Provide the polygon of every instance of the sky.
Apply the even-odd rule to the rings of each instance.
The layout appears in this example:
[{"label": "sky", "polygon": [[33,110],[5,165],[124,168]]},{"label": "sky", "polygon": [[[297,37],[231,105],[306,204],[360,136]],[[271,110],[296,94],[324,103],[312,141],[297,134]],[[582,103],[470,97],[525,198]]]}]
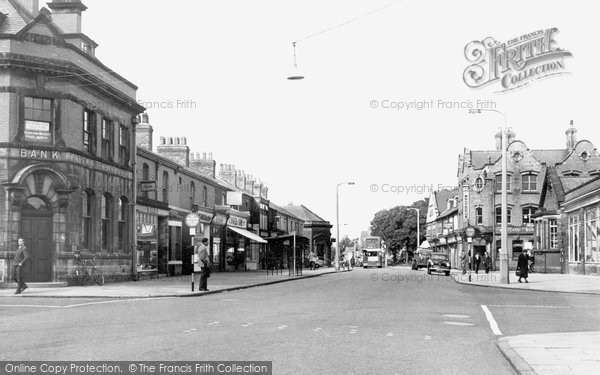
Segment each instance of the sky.
[{"label": "sky", "polygon": [[[139,86],[137,100],[148,108],[156,145],[159,136],[186,136],[192,152],[211,152],[218,163],[232,164],[268,184],[270,199],[277,204],[303,204],[327,220],[336,223],[336,185],[342,182],[356,182],[354,186],[341,185],[339,192],[340,233],[355,238],[368,226],[377,211],[427,198],[432,189],[456,186],[458,155],[466,148],[477,150],[494,148],[494,136],[505,119],[494,111],[469,115],[468,106],[483,103],[507,114],[507,122],[521,140],[534,149],[557,149],[565,147],[565,131],[573,119],[580,138],[600,144],[596,103],[600,77],[597,64],[599,60],[593,2],[577,1],[479,1],[308,0],[300,1],[272,0],[255,1],[151,0],[83,0],[88,7],[83,19],[83,32],[100,44],[95,54],[106,65]],[[553,35],[556,44],[574,55],[564,59],[564,73],[536,81],[522,88],[502,93],[498,82],[477,89],[466,86],[462,74],[471,63],[465,58],[465,48],[470,42],[492,37],[502,43],[529,33],[556,27],[559,31]],[[306,79],[292,82],[285,78],[293,73],[293,41],[297,41],[297,69]],[[430,103],[429,107],[417,107],[417,103]]]}]

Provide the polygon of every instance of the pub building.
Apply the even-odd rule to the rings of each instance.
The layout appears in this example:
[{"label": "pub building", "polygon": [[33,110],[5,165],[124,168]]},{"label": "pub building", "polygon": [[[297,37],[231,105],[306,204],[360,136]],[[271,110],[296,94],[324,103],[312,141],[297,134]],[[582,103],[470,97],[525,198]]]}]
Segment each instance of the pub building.
[{"label": "pub building", "polygon": [[145,109],[136,103],[137,87],[104,65],[95,57],[96,43],[81,32],[82,13],[88,8],[80,1],[53,1],[40,11],[38,1],[0,0],[0,61],[3,86],[0,90],[0,108],[3,120],[0,139],[0,282],[7,284],[9,271],[19,237],[23,237],[33,259],[26,267],[26,280],[32,282],[64,283],[71,281],[75,267],[74,250],[80,250],[85,257],[96,256],[96,264],[109,280],[128,280],[133,273],[133,175],[135,119]]}]

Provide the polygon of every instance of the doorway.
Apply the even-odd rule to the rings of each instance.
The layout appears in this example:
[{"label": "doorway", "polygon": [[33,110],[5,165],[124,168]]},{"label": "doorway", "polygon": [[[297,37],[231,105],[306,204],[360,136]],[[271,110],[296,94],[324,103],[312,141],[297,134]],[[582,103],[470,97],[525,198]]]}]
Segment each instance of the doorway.
[{"label": "doorway", "polygon": [[53,222],[52,211],[46,201],[40,197],[32,196],[27,199],[22,208],[21,223],[21,236],[25,241],[25,245],[28,249],[30,253],[30,260],[24,270],[24,276],[26,281],[37,282],[48,282],[52,281],[52,249],[53,243],[52,238]]}]

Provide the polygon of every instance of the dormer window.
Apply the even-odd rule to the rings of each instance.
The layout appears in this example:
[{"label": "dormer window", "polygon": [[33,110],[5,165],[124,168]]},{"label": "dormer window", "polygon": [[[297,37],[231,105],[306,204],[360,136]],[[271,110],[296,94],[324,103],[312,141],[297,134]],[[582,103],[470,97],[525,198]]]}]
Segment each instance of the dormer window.
[{"label": "dormer window", "polygon": [[84,41],[82,41],[81,44],[81,49],[88,54],[92,55],[92,50],[91,45]]}]

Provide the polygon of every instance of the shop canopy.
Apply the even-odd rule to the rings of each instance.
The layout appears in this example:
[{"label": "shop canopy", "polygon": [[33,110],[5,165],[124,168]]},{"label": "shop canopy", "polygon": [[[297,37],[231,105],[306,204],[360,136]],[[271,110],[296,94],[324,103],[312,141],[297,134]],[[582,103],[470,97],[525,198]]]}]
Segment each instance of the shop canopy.
[{"label": "shop canopy", "polygon": [[259,236],[247,230],[239,228],[229,226],[228,228],[233,231],[249,239],[259,243],[266,243],[268,242]]}]

